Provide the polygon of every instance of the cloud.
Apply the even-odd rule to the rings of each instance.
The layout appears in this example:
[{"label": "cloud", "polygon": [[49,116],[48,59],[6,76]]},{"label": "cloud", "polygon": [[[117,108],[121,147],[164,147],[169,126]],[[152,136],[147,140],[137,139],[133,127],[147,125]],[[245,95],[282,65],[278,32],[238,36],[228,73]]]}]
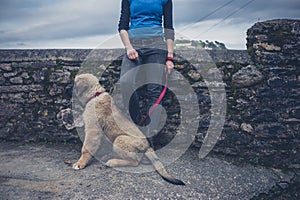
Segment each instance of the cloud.
[{"label": "cloud", "polygon": [[[39,46],[49,47],[48,45],[59,47],[67,46],[76,48],[80,45],[85,46],[94,46],[94,44],[103,42],[105,38],[117,36],[117,28],[120,12],[120,8],[121,0],[100,1],[98,0],[32,0],[0,0],[0,48],[22,48]],[[278,18],[300,18],[299,10],[300,6],[299,0],[281,0],[263,1],[255,0],[244,8],[240,8],[250,0],[173,0],[174,14],[174,24],[175,30],[192,38],[199,36],[199,39],[207,40],[205,39],[222,41],[228,46],[232,48],[245,48],[245,34],[248,28],[259,20],[264,20]],[[73,41],[85,41],[87,44],[81,42],[77,43]]]},{"label": "cloud", "polygon": [[189,6],[183,0],[174,0],[178,5],[174,9],[174,13],[186,13],[186,16],[175,16],[175,20],[177,24],[176,30],[191,39],[211,40],[213,41],[217,40],[225,43],[227,47],[235,49],[246,49],[246,31],[256,22],[265,20],[281,18],[299,18],[300,16],[299,12],[300,4],[298,0],[288,0],[284,1],[278,0],[273,0],[272,2],[262,1],[253,1],[245,0],[241,1],[217,0],[213,3],[209,3],[205,0],[193,1],[189,3],[190,7],[189,13],[187,9]]},{"label": "cloud", "polygon": [[[0,22],[1,26],[0,38],[0,42],[15,40],[16,41],[31,41],[35,40],[39,41],[43,40],[69,38],[85,37],[97,35],[104,35],[110,33],[116,32],[119,12],[115,8],[115,1],[111,1],[104,4],[96,0],[78,1],[68,0],[63,1],[55,1],[51,4],[46,0],[44,4],[34,7],[17,4],[17,1],[8,2],[6,10],[3,6],[1,6],[1,18]],[[14,10],[14,13],[9,11]]]}]

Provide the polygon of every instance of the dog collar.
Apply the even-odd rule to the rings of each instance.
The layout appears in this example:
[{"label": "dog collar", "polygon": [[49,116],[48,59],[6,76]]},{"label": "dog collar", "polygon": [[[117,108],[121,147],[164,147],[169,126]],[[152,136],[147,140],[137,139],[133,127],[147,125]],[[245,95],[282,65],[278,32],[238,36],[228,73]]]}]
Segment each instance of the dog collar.
[{"label": "dog collar", "polygon": [[86,104],[90,102],[88,101],[90,101],[94,98],[100,95],[101,94],[103,93],[101,92],[96,92],[95,95],[94,95],[87,100],[86,103]]}]

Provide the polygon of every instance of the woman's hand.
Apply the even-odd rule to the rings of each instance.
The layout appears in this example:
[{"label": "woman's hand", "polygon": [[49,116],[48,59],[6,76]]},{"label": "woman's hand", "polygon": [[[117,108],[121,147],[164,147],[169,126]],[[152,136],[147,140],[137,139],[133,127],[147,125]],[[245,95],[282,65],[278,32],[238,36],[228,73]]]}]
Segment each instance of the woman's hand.
[{"label": "woman's hand", "polygon": [[174,66],[173,53],[168,53],[168,55],[166,61],[166,73],[170,74],[171,72],[174,68]]},{"label": "woman's hand", "polygon": [[120,34],[121,39],[125,47],[128,58],[132,60],[138,60],[138,56],[139,57],[137,52],[133,47],[130,42],[127,30],[120,30],[119,34]]},{"label": "woman's hand", "polygon": [[128,50],[127,48],[127,55],[129,59],[134,60],[138,60],[139,58],[138,52],[133,48],[129,48]]},{"label": "woman's hand", "polygon": [[171,72],[174,68],[174,63],[173,62],[168,60],[167,62],[166,60],[166,71],[169,75]]}]

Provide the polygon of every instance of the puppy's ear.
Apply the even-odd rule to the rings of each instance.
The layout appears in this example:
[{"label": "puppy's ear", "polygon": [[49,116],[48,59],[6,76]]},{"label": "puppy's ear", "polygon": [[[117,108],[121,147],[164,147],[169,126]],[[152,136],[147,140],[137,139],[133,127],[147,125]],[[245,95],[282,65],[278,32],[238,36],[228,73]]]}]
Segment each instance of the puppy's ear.
[{"label": "puppy's ear", "polygon": [[76,96],[80,96],[83,95],[84,92],[88,90],[88,84],[83,82],[78,81],[78,83],[75,83],[74,88],[75,94]]}]

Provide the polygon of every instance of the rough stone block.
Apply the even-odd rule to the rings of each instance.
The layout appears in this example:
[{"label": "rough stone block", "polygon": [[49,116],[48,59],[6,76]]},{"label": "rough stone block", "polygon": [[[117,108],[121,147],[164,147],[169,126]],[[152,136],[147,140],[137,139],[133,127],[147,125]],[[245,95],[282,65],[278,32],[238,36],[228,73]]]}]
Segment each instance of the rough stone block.
[{"label": "rough stone block", "polygon": [[232,76],[232,84],[237,87],[241,88],[242,87],[248,87],[254,85],[258,83],[263,79],[263,75],[262,74],[256,67],[252,65],[248,65],[248,66],[243,68],[236,73]]}]

